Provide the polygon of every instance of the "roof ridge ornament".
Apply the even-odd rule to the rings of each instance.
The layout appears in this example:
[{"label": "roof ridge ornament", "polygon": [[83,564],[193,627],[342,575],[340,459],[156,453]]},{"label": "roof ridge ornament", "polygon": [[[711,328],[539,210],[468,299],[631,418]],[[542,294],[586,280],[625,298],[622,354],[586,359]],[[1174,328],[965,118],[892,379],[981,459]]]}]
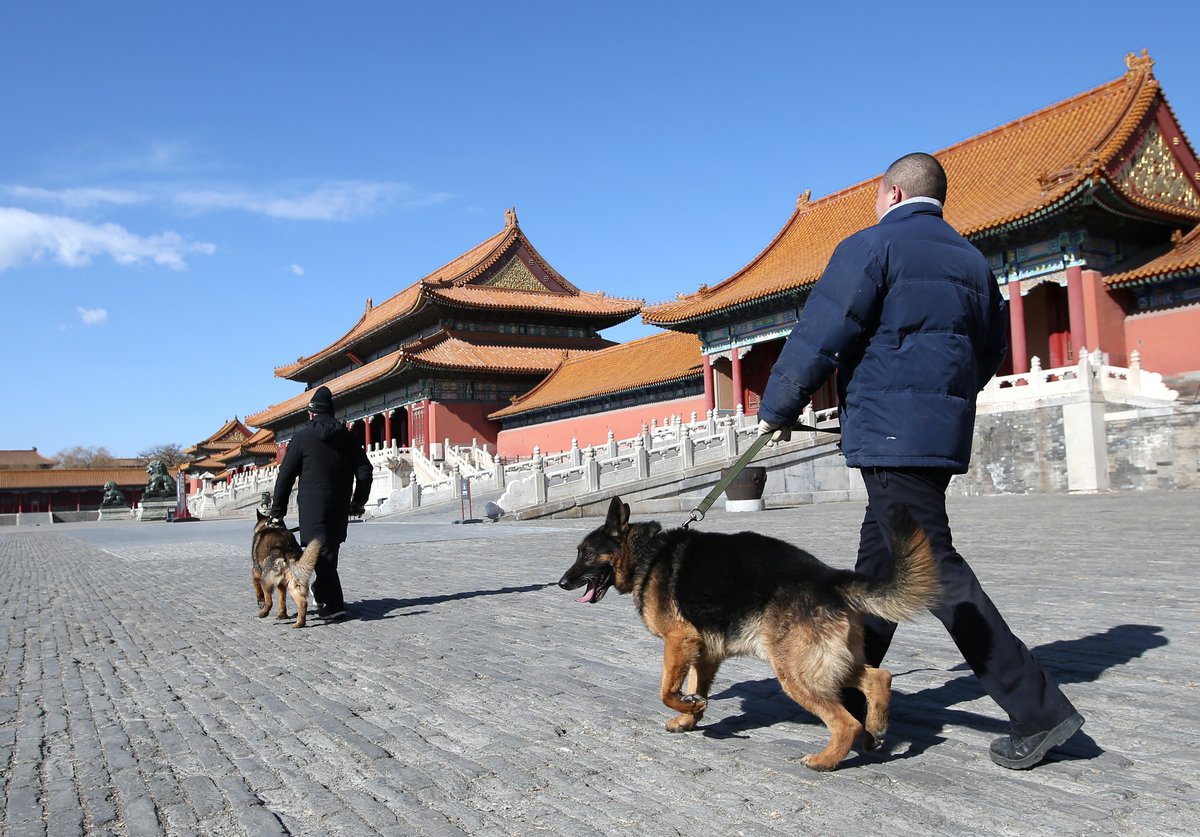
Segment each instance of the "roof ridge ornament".
[{"label": "roof ridge ornament", "polygon": [[809,205],[811,201],[811,188],[806,188],[803,192],[798,195],[796,208],[799,210]]},{"label": "roof ridge ornament", "polygon": [[1143,48],[1140,56],[1132,52],[1126,54],[1125,62],[1130,75],[1151,74],[1153,69],[1154,61],[1148,54],[1148,50]]},{"label": "roof ridge ornament", "polygon": [[519,226],[516,213],[515,207],[513,207],[505,210],[505,226],[511,228],[515,228]]},{"label": "roof ridge ornament", "polygon": [[373,308],[373,301],[372,297],[368,296],[366,300],[364,313],[370,313]]}]

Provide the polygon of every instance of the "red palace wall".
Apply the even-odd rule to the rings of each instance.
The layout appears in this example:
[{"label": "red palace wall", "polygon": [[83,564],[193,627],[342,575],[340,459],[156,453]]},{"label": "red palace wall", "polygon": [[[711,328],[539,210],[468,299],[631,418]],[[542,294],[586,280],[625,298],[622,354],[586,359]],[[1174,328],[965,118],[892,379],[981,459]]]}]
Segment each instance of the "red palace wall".
[{"label": "red palace wall", "polygon": [[1141,354],[1142,369],[1167,375],[1200,370],[1200,303],[1176,309],[1130,315],[1125,321],[1125,343],[1129,352],[1136,350]]},{"label": "red palace wall", "polygon": [[508,404],[504,402],[430,402],[427,414],[428,441],[435,452],[440,452],[441,446],[448,437],[452,445],[469,446],[474,438],[480,446],[487,444],[491,450],[495,450],[499,425],[486,417]]},{"label": "red palace wall", "polygon": [[700,394],[693,397],[610,411],[540,424],[533,426],[501,431],[497,443],[497,452],[508,459],[529,458],[536,444],[544,454],[569,450],[573,438],[577,439],[580,448],[605,444],[610,428],[616,439],[628,439],[640,433],[643,423],[649,426],[655,418],[661,425],[666,418],[677,414],[688,422],[693,411],[701,418],[705,417],[704,395]]},{"label": "red palace wall", "polygon": [[1124,323],[1126,316],[1121,303],[1123,294],[1106,292],[1101,275],[1098,271],[1086,270],[1081,273],[1084,302],[1086,347],[1090,352],[1098,350],[1108,354],[1109,363],[1118,366],[1129,366]]}]

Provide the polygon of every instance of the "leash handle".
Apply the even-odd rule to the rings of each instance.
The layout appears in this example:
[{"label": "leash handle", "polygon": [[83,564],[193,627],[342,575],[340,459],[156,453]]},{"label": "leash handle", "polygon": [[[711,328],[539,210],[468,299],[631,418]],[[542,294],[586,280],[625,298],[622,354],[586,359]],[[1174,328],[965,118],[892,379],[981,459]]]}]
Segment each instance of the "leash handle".
[{"label": "leash handle", "polygon": [[[696,507],[692,509],[688,520],[684,523],[682,528],[687,529],[691,523],[703,520],[707,512],[716,500],[771,439],[771,434],[761,434],[738,459],[722,478]],[[840,428],[820,428],[801,423],[793,424],[791,429],[797,431],[808,431],[840,433]]]}]

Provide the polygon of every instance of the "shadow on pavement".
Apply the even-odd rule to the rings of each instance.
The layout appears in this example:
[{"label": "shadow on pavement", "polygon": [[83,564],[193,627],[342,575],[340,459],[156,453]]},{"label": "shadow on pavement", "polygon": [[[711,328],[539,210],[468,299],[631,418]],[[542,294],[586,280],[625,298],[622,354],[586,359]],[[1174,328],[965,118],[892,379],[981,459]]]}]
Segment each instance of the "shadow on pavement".
[{"label": "shadow on pavement", "polygon": [[483,596],[504,595],[532,592],[555,586],[552,582],[487,590],[468,591],[436,596],[419,597],[407,599],[388,598],[380,599],[365,599],[352,604],[357,618],[366,621],[411,615],[416,612],[397,614],[391,613],[399,609],[438,604]]},{"label": "shadow on pavement", "polygon": [[[881,759],[892,760],[912,757],[945,740],[939,733],[947,726],[963,726],[1000,735],[1009,733],[1009,725],[997,706],[996,717],[951,708],[956,704],[975,700],[985,695],[974,675],[969,673],[936,687],[908,694],[893,694],[888,748],[879,755],[872,754],[847,760],[844,766]],[[1149,651],[1169,644],[1159,625],[1121,625],[1077,639],[1055,641],[1033,649],[1033,653],[1061,685],[1094,682],[1106,670],[1124,665]],[[814,738],[813,753],[824,743],[824,728],[820,721],[786,697],[775,678],[739,682],[712,696],[713,700],[737,698],[742,711],[699,728],[705,736],[720,738],[745,738],[746,731],[785,721],[809,725],[821,730]],[[1047,760],[1091,759],[1105,751],[1086,733],[1086,728]],[[889,753],[899,740],[908,744],[902,753]],[[903,676],[906,672],[895,672],[896,685],[903,685]],[[951,671],[969,671],[965,663],[955,666]]]}]

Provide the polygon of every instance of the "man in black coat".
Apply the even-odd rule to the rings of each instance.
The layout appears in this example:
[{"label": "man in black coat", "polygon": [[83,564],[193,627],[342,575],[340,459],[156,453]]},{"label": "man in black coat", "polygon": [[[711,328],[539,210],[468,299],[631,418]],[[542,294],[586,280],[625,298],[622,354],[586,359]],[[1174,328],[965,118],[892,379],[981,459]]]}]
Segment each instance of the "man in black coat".
[{"label": "man in black coat", "polygon": [[[760,431],[783,439],[812,394],[837,371],[843,450],[848,465],[860,469],[868,496],[856,570],[883,578],[893,569],[889,529],[895,507],[905,506],[930,538],[942,586],[940,602],[931,611],[943,623],[986,691],[1010,717],[1012,733],[992,743],[991,759],[1006,768],[1030,768],[1079,729],[1084,720],[1042,666],[1014,634],[953,545],[944,496],[952,475],[968,470],[978,392],[995,373],[1006,351],[1006,317],[997,285],[984,255],[942,219],[947,176],[935,157],[918,153],[899,158],[882,176],[876,195],[877,224],[848,237],[837,247],[771,373],[759,410]],[[869,616],[863,620],[867,663],[880,665],[897,625]],[[861,696],[850,696],[848,708],[861,709]]]},{"label": "man in black coat", "polygon": [[332,620],[345,617],[344,599],[337,568],[340,545],[346,540],[349,516],[362,516],[371,487],[373,471],[363,446],[335,416],[332,395],[327,387],[321,386],[314,393],[309,405],[309,423],[295,434],[288,446],[276,479],[270,516],[282,523],[295,480],[300,480],[298,503],[301,545],[305,545],[315,538],[321,539],[322,543],[315,570],[313,592],[319,608],[318,615]]}]

